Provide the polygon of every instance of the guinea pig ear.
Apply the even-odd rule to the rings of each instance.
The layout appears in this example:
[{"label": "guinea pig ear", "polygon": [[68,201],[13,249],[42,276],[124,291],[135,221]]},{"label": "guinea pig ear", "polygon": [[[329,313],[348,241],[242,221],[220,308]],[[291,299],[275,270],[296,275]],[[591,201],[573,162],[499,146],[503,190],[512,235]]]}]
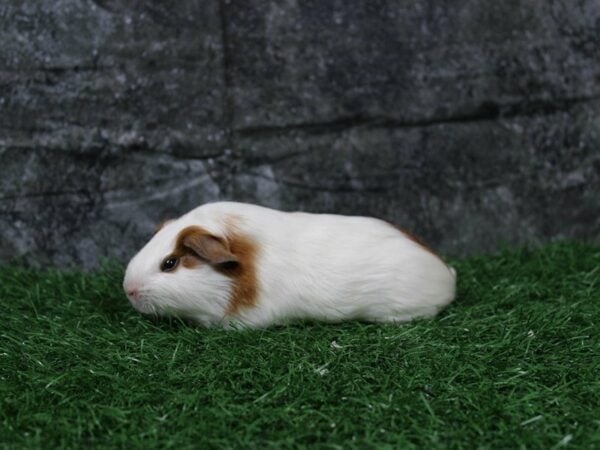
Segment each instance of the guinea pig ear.
[{"label": "guinea pig ear", "polygon": [[191,228],[186,232],[182,242],[183,246],[189,249],[195,253],[201,258],[212,264],[218,265],[223,264],[238,262],[237,258],[230,250],[226,240],[211,234],[199,228]]}]

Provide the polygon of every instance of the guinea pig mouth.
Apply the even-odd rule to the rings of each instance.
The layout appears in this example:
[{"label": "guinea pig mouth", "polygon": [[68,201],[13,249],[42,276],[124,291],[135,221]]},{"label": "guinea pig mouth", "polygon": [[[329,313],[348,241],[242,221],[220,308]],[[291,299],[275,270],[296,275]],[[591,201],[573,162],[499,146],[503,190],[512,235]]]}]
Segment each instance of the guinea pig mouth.
[{"label": "guinea pig mouth", "polygon": [[148,299],[143,296],[138,294],[137,296],[133,297],[128,296],[130,302],[134,309],[143,314],[147,314],[158,315],[155,307]]}]

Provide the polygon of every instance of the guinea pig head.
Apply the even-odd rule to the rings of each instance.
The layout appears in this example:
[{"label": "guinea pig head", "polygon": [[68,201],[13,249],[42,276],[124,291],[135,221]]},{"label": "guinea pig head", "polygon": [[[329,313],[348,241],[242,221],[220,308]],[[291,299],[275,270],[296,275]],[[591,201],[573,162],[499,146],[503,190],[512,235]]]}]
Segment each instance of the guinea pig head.
[{"label": "guinea pig head", "polygon": [[216,235],[197,225],[180,226],[176,221],[164,225],[128,264],[123,284],[124,290],[134,308],[143,313],[159,315],[169,315],[193,319],[207,326],[223,322],[229,314],[234,313],[239,307],[252,304],[256,293],[254,270],[254,247],[246,240],[232,232],[222,236]]}]

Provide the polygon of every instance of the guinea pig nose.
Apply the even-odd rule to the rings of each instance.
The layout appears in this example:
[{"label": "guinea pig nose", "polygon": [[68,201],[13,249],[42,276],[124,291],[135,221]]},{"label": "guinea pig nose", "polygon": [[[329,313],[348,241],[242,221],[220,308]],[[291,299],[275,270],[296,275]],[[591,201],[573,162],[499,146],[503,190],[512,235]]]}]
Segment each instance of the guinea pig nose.
[{"label": "guinea pig nose", "polygon": [[123,283],[123,288],[127,296],[131,299],[135,299],[137,296],[139,292],[139,286],[135,283],[130,282],[129,280]]}]

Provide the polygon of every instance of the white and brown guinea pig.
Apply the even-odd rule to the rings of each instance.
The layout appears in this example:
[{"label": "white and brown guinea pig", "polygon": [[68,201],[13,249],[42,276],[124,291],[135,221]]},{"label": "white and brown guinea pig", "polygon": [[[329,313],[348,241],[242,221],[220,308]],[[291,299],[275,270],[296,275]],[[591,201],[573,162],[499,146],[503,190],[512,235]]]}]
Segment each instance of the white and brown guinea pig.
[{"label": "white and brown guinea pig", "polygon": [[456,272],[428,249],[403,232],[388,223],[374,218],[294,212],[283,212],[249,204],[229,202],[204,204],[177,219],[165,223],[129,263],[123,283],[124,289],[133,306],[142,313],[176,316],[194,320],[205,326],[239,326],[261,327],[302,319],[336,322],[353,319],[376,322],[404,322],[417,318],[433,316],[455,298]]}]

